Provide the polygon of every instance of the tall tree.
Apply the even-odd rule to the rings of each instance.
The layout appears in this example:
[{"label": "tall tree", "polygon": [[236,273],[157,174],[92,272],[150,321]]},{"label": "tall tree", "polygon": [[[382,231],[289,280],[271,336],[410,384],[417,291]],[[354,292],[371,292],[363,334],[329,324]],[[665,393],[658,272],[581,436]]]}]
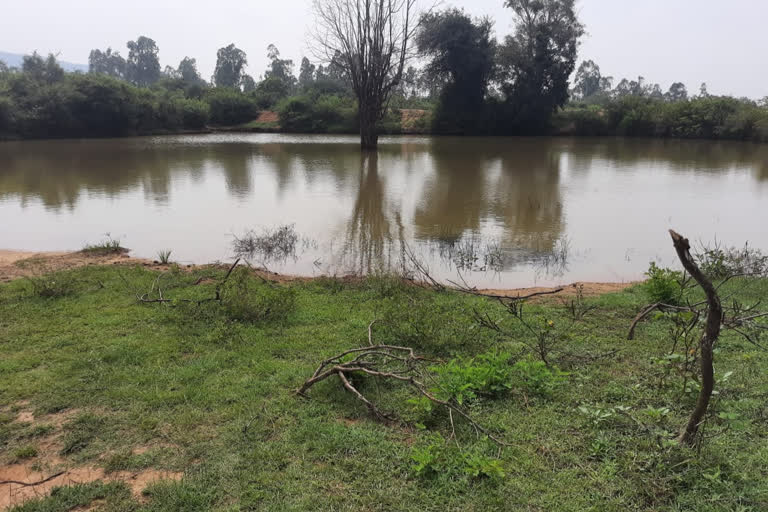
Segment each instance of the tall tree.
[{"label": "tall tree", "polygon": [[158,56],[159,50],[154,40],[145,36],[141,36],[135,41],[129,41],[127,44],[129,51],[126,67],[126,78],[137,86],[144,87],[154,84],[160,79],[161,74],[161,70]]},{"label": "tall tree", "polygon": [[229,46],[219,49],[217,53],[217,61],[214,76],[214,82],[217,87],[239,87],[243,76],[243,71],[247,64],[247,58],[246,53],[238,48],[234,44],[230,44]]},{"label": "tall tree", "polygon": [[431,59],[424,70],[433,80],[445,84],[440,99],[440,103],[435,116],[435,127],[440,131],[456,131],[467,133],[476,131],[480,126],[484,112],[484,103],[489,84],[494,74],[496,45],[492,35],[493,24],[489,18],[474,20],[460,9],[449,9],[441,12],[429,13],[422,16],[415,41],[421,54]]},{"label": "tall tree", "polygon": [[100,73],[121,79],[125,79],[127,62],[117,51],[113,51],[111,47],[103,51],[96,49],[92,50],[89,55],[89,72],[94,73]]},{"label": "tall tree", "polygon": [[274,44],[270,44],[267,49],[267,53],[270,63],[270,67],[265,73],[265,79],[277,79],[291,86],[296,82],[296,78],[293,75],[293,61],[289,59],[281,59],[279,50]]},{"label": "tall tree", "polygon": [[545,130],[554,111],[565,104],[568,98],[568,80],[575,67],[579,41],[584,32],[583,25],[579,22],[574,6],[576,0],[506,0],[505,5],[511,9],[515,16],[515,30],[513,35],[507,37],[501,52],[501,61],[503,69],[503,89],[507,97],[507,106],[511,124],[509,130],[529,132]]},{"label": "tall tree", "polygon": [[413,66],[409,66],[404,73],[401,81],[397,89],[398,94],[407,99],[416,96],[419,90],[419,79],[420,71]]},{"label": "tall tree", "polygon": [[56,58],[53,54],[49,54],[45,59],[36,52],[31,55],[27,55],[23,57],[22,68],[23,72],[37,81],[51,84],[59,81],[63,79],[65,73],[63,69],[58,63]]},{"label": "tall tree", "polygon": [[378,146],[377,122],[383,118],[391,95],[401,80],[408,55],[409,46],[416,27],[415,0],[313,0],[317,29],[315,36],[315,49],[319,57],[329,63],[336,57],[358,100],[361,143],[362,149],[374,149]]},{"label": "tall tree", "polygon": [[671,102],[675,102],[686,101],[688,98],[688,94],[686,86],[683,83],[677,82],[671,85],[669,91],[665,95],[665,100]]},{"label": "tall tree", "polygon": [[315,77],[315,71],[316,67],[311,63],[307,57],[303,57],[300,67],[299,79],[299,84],[303,87],[307,87],[314,81]]},{"label": "tall tree", "polygon": [[586,60],[580,65],[576,73],[574,87],[575,94],[578,98],[583,99],[588,98],[600,92],[603,84],[600,67],[593,60]]},{"label": "tall tree", "polygon": [[197,66],[196,59],[188,57],[185,57],[180,63],[177,69],[177,74],[184,82],[192,84],[203,82],[202,78],[198,71]]},{"label": "tall tree", "polygon": [[247,93],[255,91],[257,88],[256,82],[253,77],[247,74],[243,74],[241,81],[241,88],[243,92]]}]

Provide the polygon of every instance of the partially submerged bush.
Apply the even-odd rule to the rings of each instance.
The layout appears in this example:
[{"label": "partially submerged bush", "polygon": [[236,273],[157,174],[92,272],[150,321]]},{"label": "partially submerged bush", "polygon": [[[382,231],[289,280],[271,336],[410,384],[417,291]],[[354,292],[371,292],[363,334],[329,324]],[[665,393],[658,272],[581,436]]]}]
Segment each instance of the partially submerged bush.
[{"label": "partially submerged bush", "polygon": [[232,246],[235,253],[238,257],[248,260],[258,259],[263,264],[275,261],[281,262],[291,258],[296,259],[296,251],[300,238],[293,225],[283,225],[274,230],[266,229],[259,234],[252,230],[240,238],[235,237]]}]

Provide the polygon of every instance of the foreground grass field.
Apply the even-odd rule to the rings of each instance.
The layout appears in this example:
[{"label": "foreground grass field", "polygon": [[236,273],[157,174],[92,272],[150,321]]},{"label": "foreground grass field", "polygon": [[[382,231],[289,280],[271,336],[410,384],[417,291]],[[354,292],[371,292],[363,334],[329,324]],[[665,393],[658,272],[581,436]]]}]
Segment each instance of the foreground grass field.
[{"label": "foreground grass field", "polygon": [[[630,322],[648,299],[639,285],[623,293],[585,299],[594,308],[578,319],[555,297],[526,306],[529,322],[552,339],[551,370],[541,366],[526,345],[533,335],[493,300],[451,292],[433,292],[382,277],[352,283],[329,279],[275,286],[241,274],[224,292],[224,303],[139,303],[136,296],[161,288],[165,299],[211,298],[227,269],[172,270],[162,274],[139,267],[86,267],[30,282],[22,279],[0,286],[0,458],[0,468],[25,467],[42,475],[88,467],[95,478],[70,478],[65,485],[18,506],[19,511],[105,510],[110,511],[304,510],[759,511],[768,507],[768,354],[730,333],[723,335],[715,356],[719,390],[699,447],[679,447],[673,440],[694,404],[696,394],[677,372],[668,318],[653,318],[641,324],[634,341],[625,340]],[[492,360],[516,365],[515,379],[464,400],[474,418],[510,446],[500,448],[455,416],[455,437],[447,412],[429,408],[404,386],[362,378],[354,384],[383,410],[395,412],[400,420],[384,424],[373,419],[364,405],[332,378],[318,384],[303,399],[294,392],[325,358],[368,343],[368,328],[373,320],[373,341],[410,346],[433,360],[435,376],[460,379]],[[768,296],[768,281],[729,282],[744,301]],[[477,314],[500,320],[511,336],[504,336],[478,325]],[[139,492],[130,479],[151,469],[160,476]],[[0,489],[6,496],[19,489],[7,484]]]}]

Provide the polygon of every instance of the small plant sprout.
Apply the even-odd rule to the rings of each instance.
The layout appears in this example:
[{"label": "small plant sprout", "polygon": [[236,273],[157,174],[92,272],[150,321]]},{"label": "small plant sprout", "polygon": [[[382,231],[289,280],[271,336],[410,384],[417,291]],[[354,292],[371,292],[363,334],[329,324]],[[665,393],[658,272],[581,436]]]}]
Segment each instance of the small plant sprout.
[{"label": "small plant sprout", "polygon": [[170,263],[170,257],[173,251],[169,250],[161,250],[157,253],[158,259],[160,263],[165,265]]}]

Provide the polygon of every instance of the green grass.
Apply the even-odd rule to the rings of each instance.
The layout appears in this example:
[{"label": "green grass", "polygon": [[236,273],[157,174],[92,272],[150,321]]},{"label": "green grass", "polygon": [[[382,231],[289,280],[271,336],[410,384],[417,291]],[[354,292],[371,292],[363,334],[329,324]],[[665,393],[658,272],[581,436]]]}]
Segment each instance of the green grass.
[{"label": "green grass", "polygon": [[[183,481],[157,484],[148,489],[146,504],[136,501],[124,485],[95,483],[59,489],[50,497],[23,505],[22,511],[65,511],[98,500],[105,511],[383,510],[686,511],[759,511],[768,508],[768,355],[730,333],[723,336],[716,355],[717,376],[735,372],[719,387],[700,451],[670,442],[690,412],[696,395],[681,393],[682,382],[663,362],[669,352],[668,321],[656,318],[640,324],[634,342],[625,341],[629,323],[647,300],[639,286],[622,293],[586,300],[597,308],[575,323],[557,300],[528,306],[528,316],[567,335],[552,354],[566,381],[539,395],[518,386],[469,401],[473,416],[510,445],[500,451],[456,417],[456,446],[447,413],[414,408],[412,393],[402,386],[363,379],[354,383],[384,410],[397,412],[402,421],[386,425],[373,420],[365,408],[331,378],[313,387],[305,400],[293,392],[325,358],[366,343],[368,326],[374,318],[374,341],[409,343],[431,359],[481,361],[480,354],[504,352],[517,360],[529,360],[524,328],[505,319],[513,339],[505,339],[474,324],[474,310],[504,319],[505,312],[497,303],[476,297],[416,289],[382,277],[351,284],[329,278],[293,285],[291,302],[281,315],[250,321],[233,320],[227,308],[213,304],[138,304],[135,294],[149,291],[159,274],[146,269],[109,266],[71,270],[72,294],[41,298],[25,280],[0,285],[0,404],[10,404],[0,411],[0,464],[10,463],[51,432],[44,415],[70,410],[69,420],[61,427],[61,457],[72,463],[104,467],[107,472],[150,468],[184,472]],[[204,269],[189,273],[171,270],[157,280],[165,298],[203,298],[213,296],[215,283],[200,278],[220,279],[226,270]],[[738,296],[746,302],[768,295],[768,281],[757,281]],[[22,399],[43,424],[29,425],[14,421]],[[140,446],[152,447],[138,456],[133,450]],[[610,358],[590,358],[617,350]]]},{"label": "green grass", "polygon": [[121,247],[119,239],[114,239],[110,236],[106,235],[105,239],[95,244],[86,244],[81,251],[86,254],[97,255],[105,255],[126,252],[125,248]]},{"label": "green grass", "polygon": [[243,130],[261,132],[276,132],[280,131],[280,126],[278,122],[261,122],[254,120],[240,125],[239,124],[238,128]]}]

